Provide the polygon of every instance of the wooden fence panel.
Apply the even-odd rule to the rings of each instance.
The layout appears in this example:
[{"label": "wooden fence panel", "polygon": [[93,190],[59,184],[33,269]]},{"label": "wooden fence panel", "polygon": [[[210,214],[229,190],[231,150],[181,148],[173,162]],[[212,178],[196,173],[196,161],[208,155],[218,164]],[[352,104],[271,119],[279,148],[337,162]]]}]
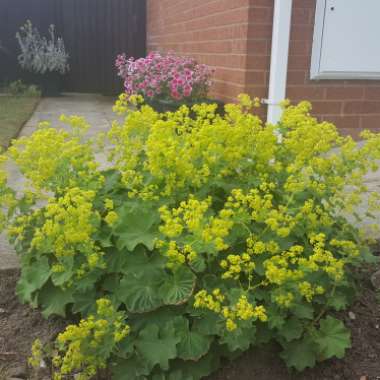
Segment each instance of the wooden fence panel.
[{"label": "wooden fence panel", "polygon": [[130,56],[139,57],[145,55],[146,27],[146,0],[0,0],[0,82],[14,80],[24,76],[17,63],[17,57],[19,50],[15,35],[20,26],[28,19],[40,30],[41,34],[45,34],[50,24],[55,24],[58,35],[63,37],[67,51],[70,55],[70,71],[64,78],[64,90],[75,92],[92,92],[114,94],[122,90],[121,80],[116,75],[114,63],[117,54],[123,52]]}]

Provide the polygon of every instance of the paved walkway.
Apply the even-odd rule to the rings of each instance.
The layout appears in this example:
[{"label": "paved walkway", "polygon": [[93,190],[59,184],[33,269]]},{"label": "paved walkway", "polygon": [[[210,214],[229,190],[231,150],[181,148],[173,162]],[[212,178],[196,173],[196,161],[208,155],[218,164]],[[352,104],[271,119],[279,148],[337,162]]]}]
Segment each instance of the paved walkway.
[{"label": "paved walkway", "polygon": [[[63,127],[65,126],[58,121],[61,114],[83,116],[91,126],[88,132],[89,137],[97,134],[102,131],[107,131],[110,127],[112,122],[115,118],[115,114],[111,111],[114,102],[113,98],[90,94],[66,94],[61,97],[42,99],[35,112],[22,129],[20,136],[29,136],[34,132],[38,124],[42,121],[50,121],[52,126]],[[19,266],[18,258],[13,249],[9,244],[5,234],[0,234],[0,269],[13,269]],[[9,164],[7,168],[9,175],[9,181],[12,187],[16,189],[21,189],[23,185],[23,180],[15,165]]]}]

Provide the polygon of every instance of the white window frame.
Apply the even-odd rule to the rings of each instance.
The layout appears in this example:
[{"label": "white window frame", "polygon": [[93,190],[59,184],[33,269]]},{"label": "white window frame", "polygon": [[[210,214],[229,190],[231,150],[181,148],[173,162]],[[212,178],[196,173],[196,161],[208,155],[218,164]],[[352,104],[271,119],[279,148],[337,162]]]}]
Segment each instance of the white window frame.
[{"label": "white window frame", "polygon": [[323,33],[325,18],[327,4],[327,0],[317,0],[315,14],[315,20],[312,53],[311,61],[310,78],[313,80],[319,80],[324,79],[329,80],[340,79],[344,80],[347,79],[367,79],[380,80],[380,72],[363,72],[341,71],[337,71],[321,70],[320,64],[323,44]]}]

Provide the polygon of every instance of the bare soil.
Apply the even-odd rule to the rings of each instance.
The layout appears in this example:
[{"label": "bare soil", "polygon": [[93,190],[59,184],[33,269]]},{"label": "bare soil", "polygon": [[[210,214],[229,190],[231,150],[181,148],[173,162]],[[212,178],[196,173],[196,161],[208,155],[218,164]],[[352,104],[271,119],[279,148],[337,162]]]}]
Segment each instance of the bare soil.
[{"label": "bare soil", "polygon": [[[307,370],[301,374],[289,371],[277,355],[277,348],[273,346],[251,350],[247,352],[231,363],[226,362],[223,368],[208,378],[208,380],[380,380],[380,291],[375,291],[369,280],[370,275],[375,269],[361,271],[362,295],[352,306],[350,310],[339,315],[352,332],[352,348],[348,350],[345,358],[341,360],[334,359],[319,364],[316,368]],[[45,320],[38,311],[20,303],[15,295],[15,288],[18,276],[18,271],[0,271],[0,380],[7,380],[12,376],[21,379],[48,380],[47,374],[32,374],[27,368],[27,360],[30,355],[30,348],[33,341],[38,338],[47,343],[53,340],[59,331],[63,329],[64,321],[57,319]]]},{"label": "bare soil", "polygon": [[19,276],[19,272],[15,270],[8,270],[6,271],[0,271],[0,380],[6,380],[11,377],[23,379],[34,379],[43,380],[43,375],[37,377],[29,372],[27,366],[27,361],[30,356],[30,351],[33,341],[38,338],[44,343],[51,341],[64,326],[63,322],[58,319],[44,319],[38,310],[33,310],[29,306],[20,304],[15,294],[16,283]]}]

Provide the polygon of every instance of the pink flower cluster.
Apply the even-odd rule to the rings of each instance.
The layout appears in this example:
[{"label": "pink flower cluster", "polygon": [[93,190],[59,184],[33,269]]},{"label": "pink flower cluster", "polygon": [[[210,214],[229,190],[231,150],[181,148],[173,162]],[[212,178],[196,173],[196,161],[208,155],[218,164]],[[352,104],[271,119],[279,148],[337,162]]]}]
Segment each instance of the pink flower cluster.
[{"label": "pink flower cluster", "polygon": [[149,100],[161,99],[190,100],[200,99],[206,97],[209,88],[211,84],[211,76],[213,72],[207,65],[197,63],[194,59],[186,57],[179,57],[172,53],[162,55],[157,52],[150,52],[147,57],[137,59],[131,58],[127,59],[125,54],[118,55],[115,64],[118,71],[118,75],[124,79],[125,92],[129,94],[140,94]]}]

